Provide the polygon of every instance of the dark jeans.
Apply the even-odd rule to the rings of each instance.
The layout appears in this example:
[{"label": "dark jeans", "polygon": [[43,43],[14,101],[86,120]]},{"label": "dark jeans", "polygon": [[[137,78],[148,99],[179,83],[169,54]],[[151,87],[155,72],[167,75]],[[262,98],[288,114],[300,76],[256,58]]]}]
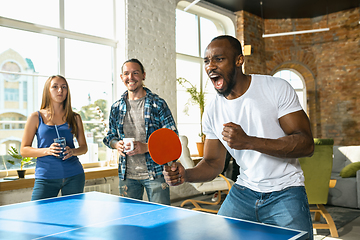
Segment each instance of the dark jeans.
[{"label": "dark jeans", "polygon": [[162,176],[151,180],[147,179],[143,180],[127,179],[123,180],[119,179],[119,184],[120,196],[128,197],[136,199],[142,200],[144,192],[144,188],[146,190],[148,198],[150,202],[158,203],[168,205],[170,205],[170,192],[169,187],[165,181],[164,177]]},{"label": "dark jeans", "polygon": [[218,213],[220,215],[246,220],[251,221],[264,223],[297,230],[309,232],[309,239],[313,240],[313,230],[311,217],[305,187],[290,187],[280,191],[265,193],[257,192],[243,186],[234,184],[222,205]]},{"label": "dark jeans", "polygon": [[62,196],[80,193],[84,192],[85,179],[85,175],[86,174],[82,173],[68,178],[62,179],[35,179],[35,183],[34,186],[31,200],[36,200],[54,197],[58,196],[60,189]]}]

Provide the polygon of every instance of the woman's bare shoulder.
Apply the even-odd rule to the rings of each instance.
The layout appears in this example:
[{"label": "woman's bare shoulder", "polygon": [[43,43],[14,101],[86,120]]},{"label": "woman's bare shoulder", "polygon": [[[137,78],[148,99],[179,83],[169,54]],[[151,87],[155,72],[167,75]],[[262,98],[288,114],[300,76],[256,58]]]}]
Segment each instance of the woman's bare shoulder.
[{"label": "woman's bare shoulder", "polygon": [[[47,124],[50,118],[50,114],[48,110],[46,109],[42,109],[38,111],[40,112],[39,113],[45,124]],[[38,115],[37,115],[38,117],[40,116]]]},{"label": "woman's bare shoulder", "polygon": [[31,113],[28,118],[32,118],[30,119],[34,118],[38,118],[39,116],[39,112],[37,111],[32,113]]},{"label": "woman's bare shoulder", "polygon": [[31,113],[28,118],[27,122],[29,123],[27,124],[33,124],[38,125],[39,119],[39,112],[37,111],[32,113]]}]

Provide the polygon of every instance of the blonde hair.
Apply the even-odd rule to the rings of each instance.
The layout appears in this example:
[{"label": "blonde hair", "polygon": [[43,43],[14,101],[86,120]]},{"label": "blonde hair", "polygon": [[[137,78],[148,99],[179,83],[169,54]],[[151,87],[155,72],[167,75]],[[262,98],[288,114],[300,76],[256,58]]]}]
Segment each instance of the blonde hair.
[{"label": "blonde hair", "polygon": [[63,108],[65,111],[64,117],[63,117],[66,121],[71,129],[71,133],[76,136],[77,136],[77,132],[78,128],[75,118],[78,114],[72,111],[70,91],[67,80],[62,76],[60,75],[53,75],[55,76],[50,76],[46,81],[44,85],[43,93],[42,97],[42,101],[40,109],[45,109],[49,111],[50,113],[50,118],[48,119],[52,119],[54,115],[54,111],[53,107],[50,93],[50,89],[51,81],[55,78],[60,78],[64,80],[66,84],[67,90],[67,95],[63,103]]}]

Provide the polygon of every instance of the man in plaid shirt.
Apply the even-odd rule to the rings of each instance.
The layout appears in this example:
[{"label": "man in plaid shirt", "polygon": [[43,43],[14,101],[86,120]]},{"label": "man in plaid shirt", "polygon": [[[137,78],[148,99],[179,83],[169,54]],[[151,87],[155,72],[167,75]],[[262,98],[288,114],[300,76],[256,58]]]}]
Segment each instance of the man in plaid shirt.
[{"label": "man in plaid shirt", "polygon": [[[150,156],[147,143],[151,133],[160,128],[169,128],[178,133],[172,114],[164,99],[153,93],[147,88],[143,84],[146,75],[142,63],[136,59],[130,59],[123,64],[121,78],[127,89],[121,97],[112,105],[109,120],[109,130],[106,137],[103,140],[104,144],[110,148],[117,149],[120,154],[119,165],[119,181],[120,195],[141,200],[145,189],[148,195],[149,201],[164,204],[170,204],[170,195],[168,186],[165,181],[162,172],[162,166],[155,163]],[[122,138],[135,138],[133,151],[123,152],[131,147],[125,146]]]}]

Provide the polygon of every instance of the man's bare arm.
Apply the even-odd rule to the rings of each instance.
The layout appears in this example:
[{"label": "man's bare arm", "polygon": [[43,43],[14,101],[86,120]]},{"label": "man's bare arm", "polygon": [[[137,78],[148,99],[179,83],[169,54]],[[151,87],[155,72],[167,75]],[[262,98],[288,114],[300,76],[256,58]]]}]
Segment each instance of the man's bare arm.
[{"label": "man's bare arm", "polygon": [[167,183],[172,186],[176,186],[181,184],[185,182],[206,182],[212,180],[220,174],[223,170],[225,162],[226,149],[218,139],[206,139],[204,147],[204,158],[193,168],[189,169],[185,169],[180,162],[173,163],[171,166],[165,166],[163,171],[164,177]]},{"label": "man's bare arm", "polygon": [[204,156],[202,160],[192,169],[187,169],[186,174],[187,178],[186,181],[191,182],[204,182],[213,180],[216,177],[223,171],[225,163],[226,149],[221,142],[217,139],[206,139],[204,147]]}]

